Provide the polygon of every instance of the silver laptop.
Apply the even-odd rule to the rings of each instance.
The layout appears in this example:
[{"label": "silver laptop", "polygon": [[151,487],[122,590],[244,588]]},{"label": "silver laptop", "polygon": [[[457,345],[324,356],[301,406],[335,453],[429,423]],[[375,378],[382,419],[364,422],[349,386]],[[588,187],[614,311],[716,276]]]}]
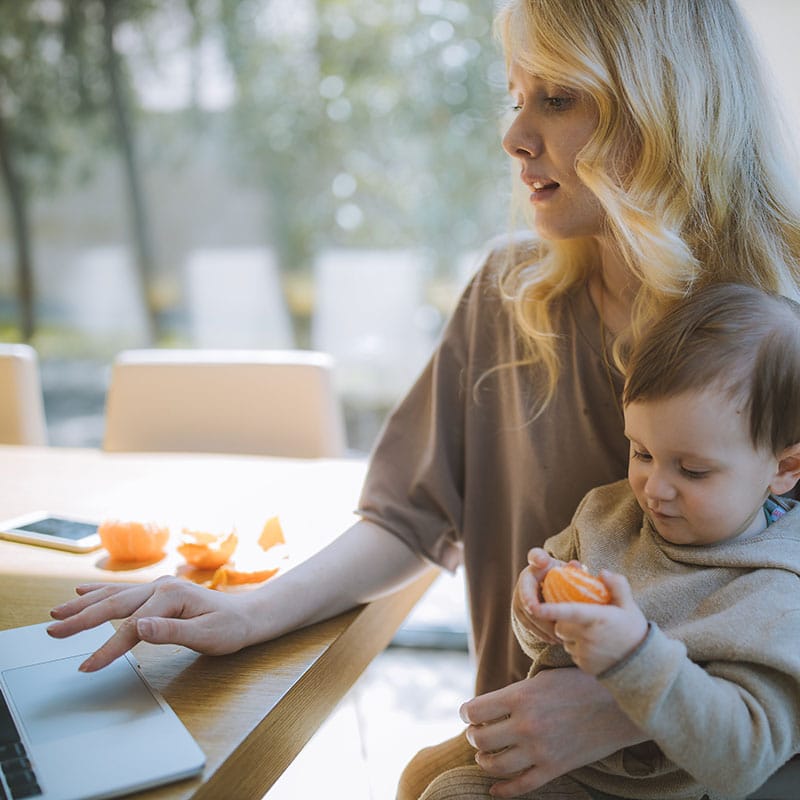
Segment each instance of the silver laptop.
[{"label": "silver laptop", "polygon": [[166,702],[146,681],[134,659],[129,654],[96,673],[80,673],[77,666],[114,632],[110,623],[59,641],[46,634],[47,623],[0,631],[0,799],[33,798],[37,800],[91,800],[115,797],[195,775],[202,770],[205,760],[202,751]]}]

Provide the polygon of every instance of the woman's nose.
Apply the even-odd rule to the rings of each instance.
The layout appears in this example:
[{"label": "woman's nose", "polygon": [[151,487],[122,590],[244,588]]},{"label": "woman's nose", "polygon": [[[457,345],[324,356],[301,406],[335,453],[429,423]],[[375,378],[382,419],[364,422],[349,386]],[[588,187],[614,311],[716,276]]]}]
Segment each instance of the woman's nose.
[{"label": "woman's nose", "polygon": [[522,159],[536,158],[542,153],[542,139],[531,127],[530,123],[523,117],[524,113],[520,112],[506,132],[503,138],[502,145],[505,151],[512,157]]}]

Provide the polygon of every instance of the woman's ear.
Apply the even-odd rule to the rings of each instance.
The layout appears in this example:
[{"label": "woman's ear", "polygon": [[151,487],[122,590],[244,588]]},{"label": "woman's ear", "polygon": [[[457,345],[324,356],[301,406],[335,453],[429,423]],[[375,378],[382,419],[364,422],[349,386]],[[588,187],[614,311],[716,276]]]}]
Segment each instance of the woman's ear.
[{"label": "woman's ear", "polygon": [[786,448],[778,455],[778,468],[770,485],[770,491],[777,495],[784,494],[794,488],[800,478],[800,442]]}]

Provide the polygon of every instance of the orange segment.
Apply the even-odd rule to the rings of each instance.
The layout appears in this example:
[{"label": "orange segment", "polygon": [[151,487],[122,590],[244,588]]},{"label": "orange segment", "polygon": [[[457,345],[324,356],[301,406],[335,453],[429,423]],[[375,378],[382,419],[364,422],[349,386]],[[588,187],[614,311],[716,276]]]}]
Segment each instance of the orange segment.
[{"label": "orange segment", "polygon": [[99,525],[98,532],[102,543],[112,559],[122,562],[144,562],[151,561],[161,558],[164,554],[164,549],[169,538],[169,528],[151,522],[147,523],[115,520],[106,520]]},{"label": "orange segment", "polygon": [[258,541],[259,546],[265,551],[278,544],[284,544],[285,540],[278,516],[273,516],[265,523]]},{"label": "orange segment", "polygon": [[611,600],[610,594],[604,583],[597,577],[588,572],[584,567],[571,564],[553,567],[546,574],[542,584],[542,594],[546,602],[584,602],[602,604],[608,604]]},{"label": "orange segment", "polygon": [[199,531],[182,529],[183,541],[176,549],[181,554],[190,566],[200,569],[216,569],[226,563],[232,556],[239,541],[234,530],[224,538],[220,535]]},{"label": "orange segment", "polygon": [[278,568],[255,571],[240,571],[230,566],[223,565],[217,569],[208,584],[209,588],[214,589],[221,589],[227,586],[235,586],[253,583],[260,583],[270,578],[278,572]]}]

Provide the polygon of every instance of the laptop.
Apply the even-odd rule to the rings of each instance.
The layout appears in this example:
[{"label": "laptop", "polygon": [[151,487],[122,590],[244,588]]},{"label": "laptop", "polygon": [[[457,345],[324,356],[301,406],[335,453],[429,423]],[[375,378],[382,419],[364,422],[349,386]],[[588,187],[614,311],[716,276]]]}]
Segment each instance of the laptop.
[{"label": "laptop", "polygon": [[110,622],[66,639],[55,639],[46,634],[47,622],[42,624],[0,631],[0,800],[92,800],[115,797],[199,774],[206,762],[202,751],[164,699],[148,684],[135,660],[128,654],[96,673],[80,673],[77,666],[115,631]]}]

